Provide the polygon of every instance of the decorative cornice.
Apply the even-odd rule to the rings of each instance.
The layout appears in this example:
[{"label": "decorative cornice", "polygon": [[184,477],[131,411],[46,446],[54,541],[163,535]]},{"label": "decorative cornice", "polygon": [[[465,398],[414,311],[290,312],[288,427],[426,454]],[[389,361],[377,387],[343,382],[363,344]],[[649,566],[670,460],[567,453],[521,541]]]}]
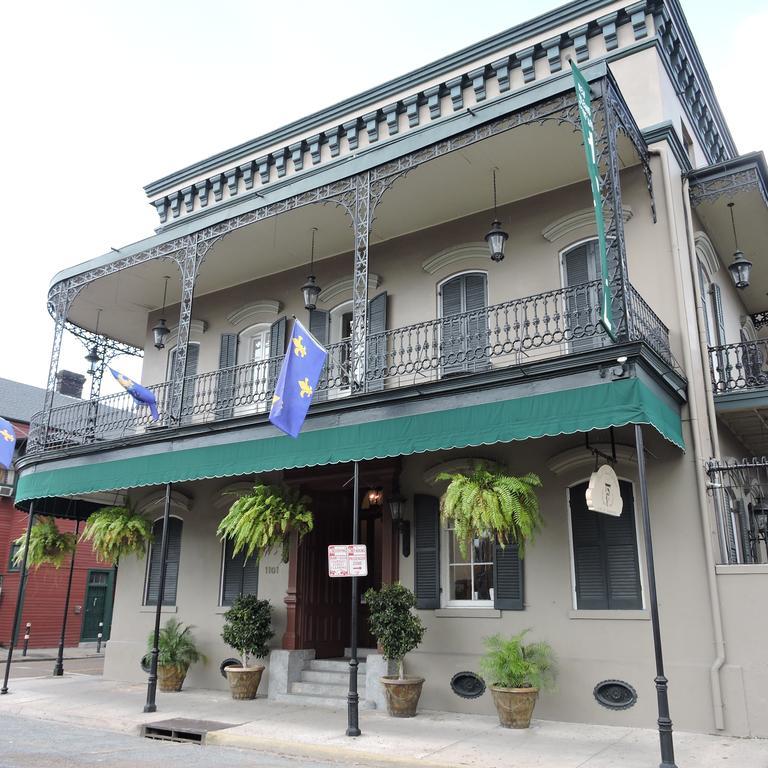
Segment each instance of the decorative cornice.
[{"label": "decorative cornice", "polygon": [[483,242],[473,242],[445,249],[429,257],[422,262],[422,269],[429,274],[434,274],[446,267],[472,259],[479,259],[485,262],[489,260],[489,253],[487,244]]},{"label": "decorative cornice", "polygon": [[[147,495],[136,504],[136,511],[150,518],[155,515],[162,514],[164,506],[165,494],[165,490],[157,490]],[[177,490],[171,490],[171,510],[180,514],[188,513],[191,509],[192,501],[191,497]]]},{"label": "decorative cornice", "polygon": [[707,234],[702,231],[697,231],[694,236],[695,246],[696,252],[702,262],[710,281],[720,268],[720,262],[713,244]]},{"label": "decorative cornice", "polygon": [[255,301],[242,306],[226,316],[227,321],[239,332],[253,325],[260,323],[270,323],[276,321],[282,306],[279,301],[265,299]]},{"label": "decorative cornice", "polygon": [[[542,231],[543,237],[551,243],[584,227],[596,228],[594,207],[589,207],[572,213],[558,219],[547,225]],[[625,205],[622,209],[623,218],[625,223],[631,219],[633,215],[632,209]]]},{"label": "decorative cornice", "polygon": [[[595,456],[583,446],[566,450],[551,457],[546,463],[549,470],[556,475],[562,475],[579,470],[593,470],[595,465]],[[618,444],[615,446],[618,465],[636,465],[636,453],[634,447]],[[611,445],[599,443],[591,446],[607,455],[611,455]]]},{"label": "decorative cornice", "polygon": [[[353,290],[353,277],[346,277],[335,280],[322,289],[318,297],[318,303],[327,305],[338,303],[338,299],[342,297],[351,297]],[[379,275],[374,273],[368,272],[368,293],[370,294],[381,285],[381,279]]]},{"label": "decorative cornice", "polygon": [[440,482],[446,482],[437,480],[438,475],[444,472],[449,473],[455,473],[470,474],[478,469],[483,468],[493,471],[501,471],[505,468],[496,461],[479,457],[463,457],[435,465],[424,472],[422,476],[425,483],[429,485],[434,485]]}]

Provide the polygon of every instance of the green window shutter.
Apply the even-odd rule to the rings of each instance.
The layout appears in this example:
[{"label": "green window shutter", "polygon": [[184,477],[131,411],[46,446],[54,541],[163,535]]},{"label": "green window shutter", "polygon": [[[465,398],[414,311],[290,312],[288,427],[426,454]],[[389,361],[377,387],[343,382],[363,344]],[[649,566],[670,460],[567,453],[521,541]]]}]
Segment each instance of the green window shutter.
[{"label": "green window shutter", "polygon": [[387,292],[382,292],[369,301],[367,317],[368,330],[367,353],[367,378],[369,391],[380,391],[384,389],[384,382],[387,363],[387,339],[385,333],[387,326]]},{"label": "green window shutter", "polygon": [[[309,312],[309,330],[319,343],[327,348],[329,342],[330,322],[330,312],[316,309]],[[326,400],[328,396],[327,387],[328,381],[327,377],[328,363],[326,362],[318,382],[317,391],[313,397],[313,402],[317,402]]]},{"label": "green window shutter", "polygon": [[[176,605],[177,587],[181,549],[182,520],[171,516],[169,520],[169,530],[165,586],[163,598],[163,605]],[[146,598],[145,605],[157,605],[159,591],[161,564],[163,522],[161,518],[153,524],[153,539],[150,552],[150,557],[145,594]]]},{"label": "green window shutter", "polygon": [[221,603],[222,606],[230,606],[239,595],[258,595],[258,578],[259,560],[255,557],[245,558],[245,553],[242,551],[233,557],[233,544],[231,540],[226,540],[224,551]]},{"label": "green window shutter", "polygon": [[236,365],[237,357],[238,335],[233,333],[223,333],[220,340],[219,371],[217,379],[216,402],[216,419],[222,419],[231,418],[233,413],[234,397],[235,373],[232,369]]},{"label": "green window shutter", "polygon": [[272,392],[276,383],[286,346],[287,328],[287,320],[284,315],[270,325],[270,338],[268,384],[269,391]]},{"label": "green window shutter", "polygon": [[416,607],[420,609],[436,609],[440,607],[440,528],[439,499],[431,495],[416,494],[414,498],[414,589],[416,596]]},{"label": "green window shutter", "polygon": [[722,345],[726,344],[725,325],[721,291],[720,287],[716,283],[712,283],[710,288],[714,315],[716,323],[716,345]]},{"label": "green window shutter", "polygon": [[[195,393],[194,381],[189,381],[190,377],[196,376],[198,371],[199,349],[199,343],[190,343],[187,350],[186,373],[182,400],[181,423],[188,423],[191,419],[194,405]],[[170,352],[169,367],[169,381],[175,367],[177,347]]]},{"label": "green window shutter", "polygon": [[[571,335],[575,334],[570,343],[571,351],[576,352],[600,347],[602,337],[598,335],[591,335],[599,320],[599,291],[596,287],[571,290],[567,294],[567,312],[566,325]],[[571,288],[596,280],[600,274],[597,241],[592,240],[575,247],[565,253],[563,259],[565,283],[566,287]]]},{"label": "green window shutter", "polygon": [[569,489],[577,605],[579,610],[642,609],[642,601],[632,487],[628,482],[620,481],[621,494],[624,504],[621,517],[614,517],[587,510],[585,495],[587,484],[583,483]]},{"label": "green window shutter", "polygon": [[494,608],[502,610],[524,610],[523,593],[523,572],[522,561],[519,555],[517,544],[509,544],[503,548],[497,543],[495,547],[494,562]]},{"label": "green window shutter", "polygon": [[[453,278],[442,285],[440,290],[441,314],[442,353],[444,359],[443,374],[452,374],[484,369],[488,366],[484,349],[488,342],[487,318],[481,310],[487,306],[486,274],[482,273],[470,273]],[[456,315],[478,311],[478,315],[469,317]]]}]

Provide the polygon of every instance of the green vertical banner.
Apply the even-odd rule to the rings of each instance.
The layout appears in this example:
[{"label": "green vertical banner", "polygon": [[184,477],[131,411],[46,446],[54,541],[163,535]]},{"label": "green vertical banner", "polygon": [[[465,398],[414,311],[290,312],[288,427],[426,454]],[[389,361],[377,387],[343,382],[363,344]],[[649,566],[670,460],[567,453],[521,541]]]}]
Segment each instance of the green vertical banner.
[{"label": "green vertical banner", "polygon": [[615,331],[611,309],[611,298],[606,239],[595,147],[594,128],[589,84],[573,61],[570,61],[574,80],[586,159],[586,164],[592,192],[599,246],[601,276],[602,284],[600,316],[601,323],[612,340],[616,341]]}]

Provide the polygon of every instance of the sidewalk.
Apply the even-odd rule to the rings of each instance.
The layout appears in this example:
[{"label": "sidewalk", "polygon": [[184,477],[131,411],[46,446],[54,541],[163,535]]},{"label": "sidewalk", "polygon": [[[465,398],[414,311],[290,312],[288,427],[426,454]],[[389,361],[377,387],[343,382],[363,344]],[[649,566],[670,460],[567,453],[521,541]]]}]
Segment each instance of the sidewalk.
[{"label": "sidewalk", "polygon": [[[45,649],[33,648],[29,649],[26,656],[22,656],[23,648],[23,643],[15,647],[13,652],[12,663],[20,662],[39,661],[52,661],[56,659],[58,654],[58,648],[49,648]],[[64,660],[95,658],[103,657],[106,643],[102,644],[102,649],[100,654],[96,654],[96,642],[86,646],[70,647],[65,647],[63,656]],[[0,647],[0,663],[4,663],[7,659],[8,651],[7,647]]]},{"label": "sidewalk", "polygon": [[[121,732],[139,734],[141,725],[179,717],[226,723],[228,727],[208,733],[206,743],[327,760],[440,767],[461,766],[492,768],[644,768],[659,765],[658,734],[651,730],[537,721],[525,732],[502,729],[494,717],[425,712],[412,719],[393,719],[377,711],[360,711],[361,738],[346,738],[346,711],[319,709],[259,699],[255,701],[233,701],[225,691],[191,690],[175,694],[158,694],[158,713],[143,714],[146,686],[68,675],[58,678],[14,680],[9,695],[0,696],[0,716],[4,713]],[[710,768],[728,766],[735,768],[766,768],[768,764],[768,740],[747,740],[687,733],[675,733],[676,762],[679,768]]]}]

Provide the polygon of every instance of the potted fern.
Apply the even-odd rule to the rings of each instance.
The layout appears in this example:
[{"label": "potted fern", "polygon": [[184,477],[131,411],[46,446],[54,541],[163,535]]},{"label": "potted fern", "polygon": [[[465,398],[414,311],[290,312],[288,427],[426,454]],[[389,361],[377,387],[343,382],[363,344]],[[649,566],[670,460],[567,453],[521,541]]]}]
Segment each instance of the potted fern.
[{"label": "potted fern", "polygon": [[532,472],[519,477],[502,472],[493,472],[480,466],[472,474],[452,473],[442,473],[437,476],[438,480],[448,480],[449,484],[441,501],[441,517],[452,525],[462,554],[466,556],[469,541],[489,534],[495,537],[503,547],[510,543],[517,544],[520,556],[524,557],[525,544],[533,539],[543,523],[539,509],[539,502],[536,490],[542,485],[539,477]]},{"label": "potted fern", "polygon": [[526,630],[507,639],[498,634],[485,639],[486,654],[481,658],[480,665],[481,673],[490,687],[500,723],[503,727],[521,729],[529,727],[539,690],[553,688],[556,675],[556,664],[554,654],[550,646],[545,642],[523,643],[525,636],[530,630]]},{"label": "potted fern", "polygon": [[[157,667],[158,683],[161,692],[177,692],[181,690],[188,670],[191,664],[206,660],[204,655],[198,651],[192,632],[192,625],[185,625],[172,616],[161,629],[159,634]],[[153,647],[154,633],[149,633],[145,660],[149,661]]]},{"label": "potted fern", "polygon": [[128,505],[101,508],[89,516],[80,541],[90,541],[98,560],[106,562],[117,563],[121,556],[133,554],[141,557],[146,553],[147,545],[152,539],[152,525],[148,519],[135,511]]},{"label": "potted fern", "polygon": [[[37,567],[44,564],[51,565],[58,569],[75,551],[77,544],[75,533],[61,533],[52,517],[42,517],[30,528],[29,551],[27,558],[27,565]],[[15,566],[20,567],[24,558],[26,536],[23,535],[14,542],[18,547],[13,560]]]},{"label": "potted fern", "polygon": [[232,606],[224,615],[224,624],[221,636],[226,643],[238,652],[242,661],[242,667],[227,666],[225,670],[233,699],[255,699],[264,668],[261,664],[249,666],[250,658],[263,659],[269,652],[268,642],[274,635],[271,623],[271,606],[268,600],[259,600],[256,595],[240,595],[234,602]]},{"label": "potted fern", "polygon": [[404,673],[404,657],[421,643],[425,629],[420,619],[411,612],[417,602],[413,592],[399,583],[382,586],[380,590],[369,589],[365,594],[366,603],[369,609],[369,624],[371,632],[376,638],[385,658],[397,664],[398,674],[394,676],[385,676],[381,678],[385,691],[389,716],[397,717],[411,717],[415,716],[424,681],[422,677],[407,677]]},{"label": "potted fern", "polygon": [[282,550],[283,562],[288,562],[289,540],[294,531],[300,539],[313,529],[313,516],[308,506],[310,499],[291,487],[257,483],[250,492],[238,497],[218,527],[217,536],[229,539],[233,542],[233,555],[244,551],[247,558],[255,554],[260,557],[278,548]]}]

